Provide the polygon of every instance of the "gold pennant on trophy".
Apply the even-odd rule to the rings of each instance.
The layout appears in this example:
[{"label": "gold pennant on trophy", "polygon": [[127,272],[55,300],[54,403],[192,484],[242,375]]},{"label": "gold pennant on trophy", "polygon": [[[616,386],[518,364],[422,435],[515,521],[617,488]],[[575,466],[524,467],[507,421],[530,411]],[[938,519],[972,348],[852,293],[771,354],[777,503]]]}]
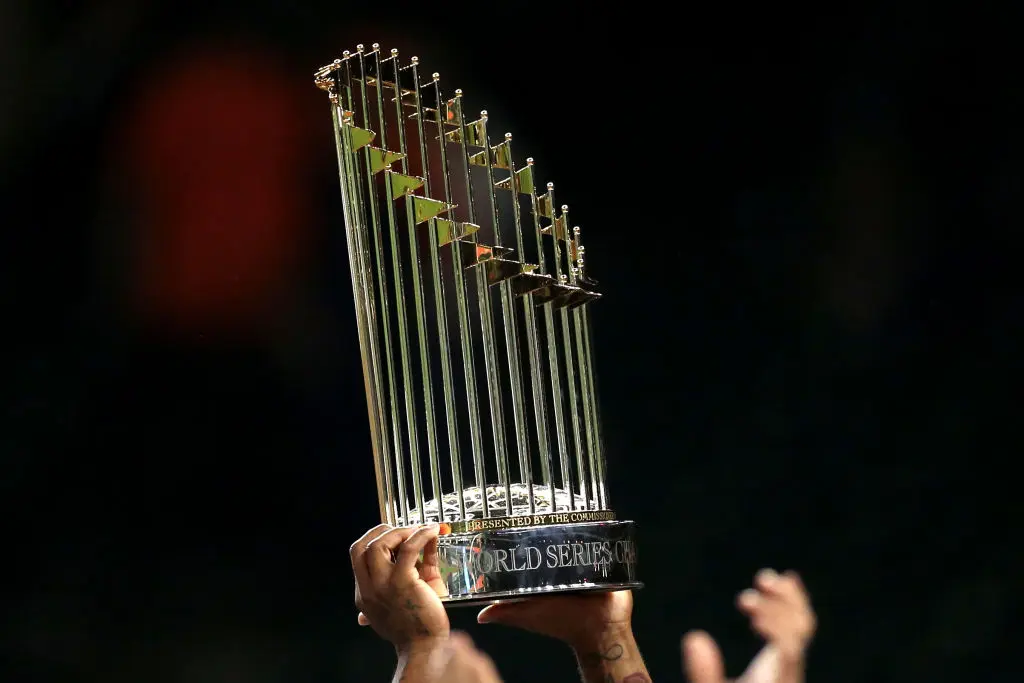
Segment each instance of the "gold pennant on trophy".
[{"label": "gold pennant on trophy", "polygon": [[370,146],[369,151],[372,173],[378,173],[386,169],[394,162],[402,159],[405,155],[400,153],[382,149],[377,147]]},{"label": "gold pennant on trophy", "polygon": [[541,229],[543,234],[553,235],[557,240],[566,241],[568,238],[568,234],[566,228],[566,217],[563,215],[553,218],[552,224]]},{"label": "gold pennant on trophy", "polygon": [[514,179],[517,193],[528,195],[532,195],[535,189],[534,186],[532,165],[528,165],[522,168],[517,169],[515,173],[504,179],[495,183],[495,188],[507,191],[511,191]]},{"label": "gold pennant on trophy", "polygon": [[490,148],[492,156],[491,162],[493,167],[501,169],[512,170],[511,148],[509,139]]},{"label": "gold pennant on trophy", "polygon": [[455,241],[469,236],[474,234],[480,230],[480,226],[472,223],[455,221],[443,218],[436,218],[435,223],[438,242],[438,246],[443,246]]},{"label": "gold pennant on trophy", "polygon": [[487,147],[486,126],[486,119],[485,117],[464,125],[465,141],[462,137],[462,128],[451,131],[447,133],[448,138],[451,142],[462,143],[478,147]]},{"label": "gold pennant on trophy", "polygon": [[408,194],[412,194],[416,190],[422,187],[425,179],[418,177],[388,171],[387,175],[390,191],[390,195],[392,199],[397,199]]},{"label": "gold pennant on trophy", "polygon": [[553,218],[553,202],[548,194],[542,194],[537,197],[537,215],[549,218]]},{"label": "gold pennant on trophy", "polygon": [[348,126],[352,137],[352,145],[354,150],[358,150],[370,144],[375,139],[375,134],[373,131],[353,126]]},{"label": "gold pennant on trophy", "polygon": [[422,223],[441,214],[450,211],[454,206],[445,202],[428,198],[417,196],[413,196],[415,221],[417,224]]}]

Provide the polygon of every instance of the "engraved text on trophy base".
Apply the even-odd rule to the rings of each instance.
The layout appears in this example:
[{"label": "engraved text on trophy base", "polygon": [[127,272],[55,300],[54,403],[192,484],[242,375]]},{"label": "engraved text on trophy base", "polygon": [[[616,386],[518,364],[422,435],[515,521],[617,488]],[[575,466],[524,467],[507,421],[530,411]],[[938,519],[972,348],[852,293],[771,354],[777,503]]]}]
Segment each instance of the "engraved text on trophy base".
[{"label": "engraved text on trophy base", "polygon": [[602,590],[617,590],[641,587],[636,577],[637,556],[632,521],[609,521],[561,524],[452,534],[441,537],[438,542],[439,569],[446,587],[445,602],[463,604],[489,600],[517,598],[556,592]]},{"label": "engraved text on trophy base", "polygon": [[615,564],[636,564],[636,551],[632,539],[621,539],[614,541],[600,541],[553,543],[540,546],[536,545],[523,545],[505,549],[483,550],[471,556],[470,565],[472,571],[489,575],[499,573],[532,571],[543,568],[552,569],[575,567],[590,567],[596,570]]}]

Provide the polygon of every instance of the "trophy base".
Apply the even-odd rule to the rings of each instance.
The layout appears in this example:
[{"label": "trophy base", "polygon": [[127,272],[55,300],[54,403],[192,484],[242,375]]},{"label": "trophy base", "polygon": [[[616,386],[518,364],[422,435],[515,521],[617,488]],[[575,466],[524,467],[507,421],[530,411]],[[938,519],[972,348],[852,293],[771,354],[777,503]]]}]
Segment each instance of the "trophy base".
[{"label": "trophy base", "polygon": [[448,534],[438,540],[439,567],[449,594],[441,599],[448,605],[476,605],[501,601],[510,601],[554,594],[632,589],[642,588],[642,583],[636,580],[636,554],[633,523],[629,521],[606,521],[602,522],[569,523],[517,528],[507,528]]}]

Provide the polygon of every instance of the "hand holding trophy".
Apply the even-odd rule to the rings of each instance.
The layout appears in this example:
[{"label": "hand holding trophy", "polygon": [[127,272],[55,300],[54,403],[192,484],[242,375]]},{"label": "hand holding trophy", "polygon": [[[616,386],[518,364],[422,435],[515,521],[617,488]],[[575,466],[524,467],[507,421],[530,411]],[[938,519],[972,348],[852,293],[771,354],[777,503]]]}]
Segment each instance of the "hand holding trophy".
[{"label": "hand holding trophy", "polygon": [[[461,90],[445,99],[436,73],[425,77],[415,56],[403,66],[395,49],[385,56],[376,44],[368,51],[361,46],[315,72],[315,84],[329,94],[337,149],[346,234],[382,524],[351,546],[360,621],[396,645],[400,658],[395,680],[501,683],[493,664],[464,634],[450,633],[445,605],[486,605],[478,621],[519,627],[562,640],[574,649],[584,680],[640,683],[651,680],[632,634],[632,589],[638,588],[633,522],[618,520],[609,503],[595,378],[589,307],[600,297],[586,271],[580,229],[569,224],[568,206],[556,207],[553,183],[538,191],[532,158],[518,166],[509,133],[492,145],[487,112],[466,116]],[[802,683],[804,652],[814,629],[814,615],[796,575],[763,573],[739,603],[768,643],[740,680],[749,683]],[[693,683],[724,683],[724,665],[711,637],[699,632],[686,637],[687,669]]]},{"label": "hand holding trophy", "polygon": [[517,164],[509,133],[493,144],[486,110],[474,119],[464,113],[462,92],[443,98],[438,74],[425,75],[416,56],[403,65],[396,50],[384,55],[376,44],[368,51],[361,47],[317,71],[315,83],[329,94],[337,147],[346,232],[382,523],[395,527],[440,524],[437,546],[440,598],[446,604],[481,604],[560,593],[638,589],[633,523],[617,520],[608,503],[588,308],[599,296],[586,274],[580,228],[570,228],[567,205],[556,209],[553,184],[538,192],[533,161]]}]

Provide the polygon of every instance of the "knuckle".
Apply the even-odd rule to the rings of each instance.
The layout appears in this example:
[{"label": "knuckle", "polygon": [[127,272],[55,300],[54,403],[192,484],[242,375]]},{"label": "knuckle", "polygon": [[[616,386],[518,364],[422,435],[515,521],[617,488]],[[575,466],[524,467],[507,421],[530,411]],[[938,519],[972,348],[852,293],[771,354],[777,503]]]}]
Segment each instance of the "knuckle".
[{"label": "knuckle", "polygon": [[484,673],[487,671],[489,662],[487,656],[474,648],[468,648],[464,656],[471,667],[478,673]]},{"label": "knuckle", "polygon": [[360,538],[355,541],[350,547],[350,554],[354,555],[358,553],[372,542],[363,543],[363,540],[371,536],[375,536],[379,537],[379,532],[385,531],[391,528],[388,524],[378,524]]}]

